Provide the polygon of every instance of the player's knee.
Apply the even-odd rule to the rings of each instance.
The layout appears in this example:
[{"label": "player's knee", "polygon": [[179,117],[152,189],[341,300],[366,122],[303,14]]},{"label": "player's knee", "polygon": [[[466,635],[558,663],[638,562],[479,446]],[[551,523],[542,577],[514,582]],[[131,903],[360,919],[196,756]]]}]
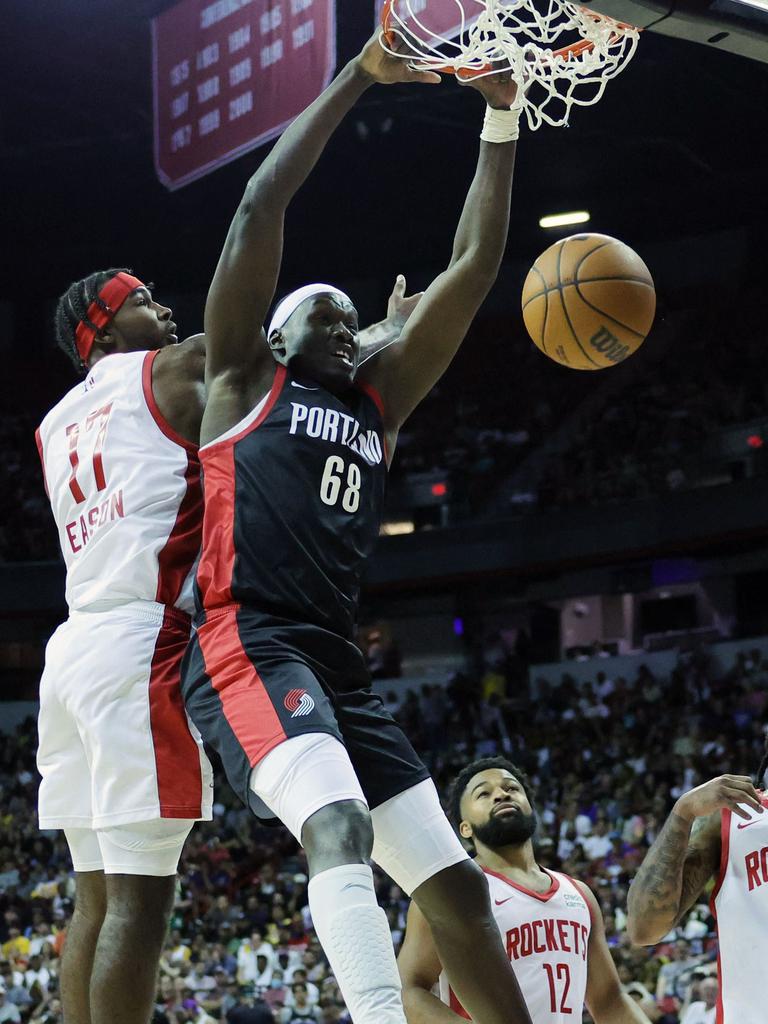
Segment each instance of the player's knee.
[{"label": "player's knee", "polygon": [[373,829],[369,811],[362,802],[355,800],[345,800],[325,806],[310,816],[303,826],[302,843],[306,851],[311,872],[315,874],[322,870],[348,863],[364,863],[370,858],[373,844]]},{"label": "player's knee", "polygon": [[97,926],[103,921],[107,907],[105,876],[100,870],[84,873],[76,873],[76,890],[74,912],[81,918]]},{"label": "player's knee", "polygon": [[412,895],[417,905],[432,926],[438,926],[444,919],[449,925],[454,924],[457,919],[480,921],[483,917],[491,917],[488,887],[483,874],[472,861],[466,860],[450,866],[434,875],[416,889]]},{"label": "player's knee", "polygon": [[176,883],[176,876],[158,877],[119,875],[108,875],[107,880],[107,914],[113,918],[120,918],[128,928],[138,925],[150,934],[164,933],[168,923],[174,902]]}]

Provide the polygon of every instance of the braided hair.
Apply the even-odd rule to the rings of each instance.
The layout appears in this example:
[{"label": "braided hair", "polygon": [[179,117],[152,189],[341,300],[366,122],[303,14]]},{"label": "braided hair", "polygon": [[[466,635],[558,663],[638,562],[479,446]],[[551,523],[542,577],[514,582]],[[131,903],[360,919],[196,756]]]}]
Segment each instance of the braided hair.
[{"label": "braided hair", "polygon": [[768,731],[766,731],[763,757],[761,761],[755,778],[754,783],[756,789],[762,789],[763,787],[765,773],[768,768]]},{"label": "braided hair", "polygon": [[95,327],[87,317],[87,309],[94,301],[103,309],[107,308],[105,303],[99,297],[99,293],[106,283],[117,274],[121,272],[132,274],[132,270],[125,268],[113,268],[103,271],[95,272],[71,284],[58,300],[55,316],[55,329],[58,346],[65,352],[80,373],[85,373],[87,368],[78,351],[76,341],[76,329],[80,321],[91,327]]},{"label": "braided hair", "polygon": [[528,799],[532,802],[531,786],[530,781],[524,772],[504,757],[499,756],[480,759],[469,764],[458,774],[451,787],[448,800],[448,810],[449,818],[457,830],[462,820],[461,807],[461,801],[467,786],[472,778],[480,772],[495,769],[504,770],[510,773],[521,785]]}]

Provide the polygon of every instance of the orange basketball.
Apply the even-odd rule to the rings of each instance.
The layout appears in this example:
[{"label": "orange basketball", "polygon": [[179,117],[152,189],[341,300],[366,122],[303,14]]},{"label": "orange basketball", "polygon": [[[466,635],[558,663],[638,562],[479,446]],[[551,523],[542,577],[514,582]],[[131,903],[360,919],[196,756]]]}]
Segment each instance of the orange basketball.
[{"label": "orange basketball", "polygon": [[656,298],[653,280],[643,260],[629,247],[616,239],[600,234],[577,234],[554,243],[537,259],[527,276],[522,293],[522,308],[525,325],[536,346],[551,359],[567,367],[582,370],[597,370],[616,365],[638,349],[650,330],[655,314]]}]

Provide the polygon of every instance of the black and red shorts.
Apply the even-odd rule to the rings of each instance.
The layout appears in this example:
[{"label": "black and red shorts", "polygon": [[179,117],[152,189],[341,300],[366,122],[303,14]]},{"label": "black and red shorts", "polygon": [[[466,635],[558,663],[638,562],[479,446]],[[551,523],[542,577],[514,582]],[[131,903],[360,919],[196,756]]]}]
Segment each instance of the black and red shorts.
[{"label": "black and red shorts", "polygon": [[384,708],[381,699],[370,690],[370,678],[361,651],[347,639],[319,627],[272,616],[237,604],[205,613],[198,622],[182,666],[182,690],[187,712],[207,743],[220,755],[228,780],[237,794],[262,820],[268,820],[263,803],[249,790],[250,773],[260,760],[286,738],[309,733],[327,733],[343,741],[371,809],[429,777],[428,771],[393,717]]}]

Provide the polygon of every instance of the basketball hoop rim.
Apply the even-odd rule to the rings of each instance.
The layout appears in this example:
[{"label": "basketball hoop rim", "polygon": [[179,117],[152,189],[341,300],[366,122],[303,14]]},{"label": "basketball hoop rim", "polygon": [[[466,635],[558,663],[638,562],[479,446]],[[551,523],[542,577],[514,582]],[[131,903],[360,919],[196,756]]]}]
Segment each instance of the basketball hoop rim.
[{"label": "basketball hoop rim", "polygon": [[[608,45],[612,45],[629,32],[643,32],[642,28],[629,23],[619,21],[609,16],[593,10],[585,5],[576,4],[579,9],[599,22],[613,25],[617,31],[609,37]],[[436,66],[430,64],[430,69],[442,74],[454,74],[457,78],[466,80],[487,75],[493,71],[493,67],[489,64],[473,69],[461,68],[457,69],[451,64]],[[396,0],[384,0],[380,18],[384,40],[390,48],[394,48],[397,36],[403,33],[391,28],[392,9]],[[566,61],[593,50],[595,44],[591,40],[584,39],[552,51],[552,58],[562,57]]]}]

